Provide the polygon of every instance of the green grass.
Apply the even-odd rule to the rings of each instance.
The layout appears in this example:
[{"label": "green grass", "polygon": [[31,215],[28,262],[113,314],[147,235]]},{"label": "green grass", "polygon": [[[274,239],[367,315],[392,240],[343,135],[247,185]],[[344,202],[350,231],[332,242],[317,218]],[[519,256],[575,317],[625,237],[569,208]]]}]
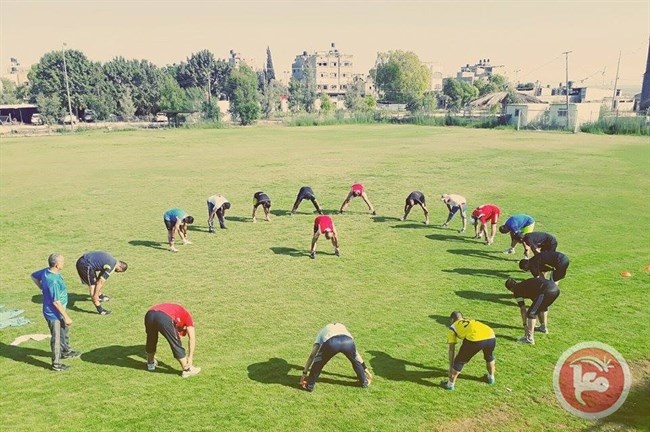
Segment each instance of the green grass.
[{"label": "green grass", "polygon": [[[13,431],[338,430],[364,431],[495,430],[606,430],[613,427],[649,430],[648,274],[643,268],[650,264],[649,145],[643,138],[386,125],[357,125],[310,128],[277,127],[99,132],[38,138],[3,138],[0,143],[0,243],[4,266],[0,272],[0,303],[25,310],[30,326],[0,330],[0,423]],[[513,341],[522,334],[518,310],[503,286],[504,275],[520,276],[515,257],[501,254],[509,239],[501,234],[492,248],[455,232],[460,222],[454,219],[451,229],[439,228],[447,213],[437,198],[444,191],[464,194],[472,207],[487,202],[499,204],[506,215],[525,211],[537,218],[536,230],[554,233],[572,262],[560,297],[550,313],[550,333],[530,348]],[[601,422],[583,421],[565,412],[555,400],[551,382],[555,362],[569,346],[594,339],[614,346],[630,363],[636,384],[622,410]],[[85,353],[66,374],[49,372],[49,343],[31,341],[16,348],[7,346],[17,335],[48,332],[40,312],[39,293],[28,278],[56,250],[67,258],[63,275],[75,300],[70,306],[72,345]],[[182,302],[195,317],[198,340],[195,362],[204,371],[188,381],[169,373],[148,373],[144,367],[144,312],[153,304],[165,301]],[[275,212],[289,210],[300,185],[311,185],[328,213],[338,209],[351,183],[362,181],[380,217],[370,218],[361,200],[353,200],[349,214],[333,217],[340,233],[342,257],[337,259],[322,238],[315,262],[307,257],[313,218],[311,204],[303,203],[297,216],[276,215],[271,222],[250,223],[252,193],[261,189],[270,194]],[[466,366],[453,394],[437,387],[447,370],[446,317],[455,309],[492,325],[497,333],[497,384],[491,387],[477,380],[485,371],[480,355]],[[354,374],[343,357],[331,360],[313,394],[297,390],[298,379],[317,330],[332,320],[346,323],[376,377],[369,391],[354,387]],[[84,251],[103,248],[130,264],[127,273],[112,275],[105,288],[113,314],[104,317],[94,314],[73,265]],[[166,251],[162,212],[178,205],[197,217],[189,238],[195,242],[174,255]],[[207,235],[205,198],[219,191],[234,205],[227,215],[227,230]],[[399,222],[405,197],[416,188],[427,194],[433,224],[427,227],[418,208],[406,222]],[[178,368],[164,339],[159,342],[159,359],[177,372]],[[632,271],[633,278],[620,278],[622,270]]]}]

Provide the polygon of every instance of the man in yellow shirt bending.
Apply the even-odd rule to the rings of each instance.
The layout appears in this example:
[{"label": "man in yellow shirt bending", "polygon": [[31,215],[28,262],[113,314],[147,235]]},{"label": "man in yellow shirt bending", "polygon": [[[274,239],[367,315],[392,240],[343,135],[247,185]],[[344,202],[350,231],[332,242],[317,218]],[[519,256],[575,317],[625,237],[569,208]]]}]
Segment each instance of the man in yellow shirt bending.
[{"label": "man in yellow shirt bending", "polygon": [[[483,351],[483,355],[486,362],[487,373],[486,378],[489,385],[495,383],[495,358],[493,354],[496,343],[496,339],[494,331],[488,326],[478,321],[465,319],[460,311],[453,311],[450,317],[451,324],[449,328],[448,336],[449,352],[449,379],[443,383],[443,387],[448,390],[453,390],[458,376],[461,372],[465,364],[470,361],[472,357],[480,351]],[[458,338],[464,340],[456,357],[455,353],[455,346]]]}]

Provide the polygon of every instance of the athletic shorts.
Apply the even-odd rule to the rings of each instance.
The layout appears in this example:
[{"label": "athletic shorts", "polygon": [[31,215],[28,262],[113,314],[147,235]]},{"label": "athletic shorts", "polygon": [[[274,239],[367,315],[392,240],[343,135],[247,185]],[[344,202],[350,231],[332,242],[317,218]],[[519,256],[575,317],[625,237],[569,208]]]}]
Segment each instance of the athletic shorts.
[{"label": "athletic shorts", "polygon": [[533,221],[533,223],[524,227],[520,230],[520,234],[522,235],[530,233],[534,231],[534,228],[535,224]]},{"label": "athletic shorts", "polygon": [[97,280],[95,271],[94,271],[82,256],[78,259],[76,263],[76,267],[77,271],[82,283],[89,286],[93,286],[96,285]]},{"label": "athletic shorts", "polygon": [[539,295],[533,300],[533,304],[531,306],[528,310],[527,317],[530,319],[535,319],[537,314],[541,312],[546,312],[551,304],[559,297],[560,293],[559,289],[555,287],[552,289],[548,289]]},{"label": "athletic shorts", "polygon": [[175,326],[171,317],[162,311],[150,311],[146,312],[144,323],[147,336],[146,343],[146,352],[150,354],[155,353],[157,349],[158,333],[162,334],[168,342],[173,353],[174,359],[180,359],[185,357],[186,353],[182,345],[178,331]]},{"label": "athletic shorts", "polygon": [[558,263],[558,264],[554,270],[552,271],[551,278],[553,281],[557,282],[562,279],[566,276],[566,273],[570,263],[568,259],[564,259],[562,262]]},{"label": "athletic shorts", "polygon": [[462,213],[466,213],[467,208],[466,204],[462,204],[461,206],[457,206],[451,207],[450,211],[448,212],[452,215],[454,215],[460,210],[462,210]]},{"label": "athletic shorts", "polygon": [[454,361],[453,369],[459,372],[463,369],[464,365],[470,361],[472,357],[480,351],[483,351],[484,358],[486,362],[490,362],[494,360],[493,352],[496,345],[496,338],[492,338],[484,340],[473,342],[474,341],[464,340],[458,353]]},{"label": "athletic shorts", "polygon": [[164,219],[164,222],[166,227],[168,231],[172,231],[176,223],[166,219]]}]

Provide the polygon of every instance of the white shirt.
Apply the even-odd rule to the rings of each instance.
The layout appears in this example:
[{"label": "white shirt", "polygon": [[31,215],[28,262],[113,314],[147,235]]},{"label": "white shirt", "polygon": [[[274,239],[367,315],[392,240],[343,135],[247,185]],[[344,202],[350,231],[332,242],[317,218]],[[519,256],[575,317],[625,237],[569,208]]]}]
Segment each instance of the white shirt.
[{"label": "white shirt", "polygon": [[228,201],[224,196],[220,195],[214,195],[209,197],[207,201],[213,204],[217,209],[221,207],[224,203],[228,202]]},{"label": "white shirt", "polygon": [[447,204],[448,204],[452,207],[459,207],[462,205],[466,205],[466,201],[465,197],[459,195],[453,194],[449,194]]},{"label": "white shirt", "polygon": [[344,325],[340,323],[332,323],[327,325],[322,329],[320,331],[316,337],[315,343],[321,345],[331,338],[335,336],[344,335],[348,336],[352,338],[352,336]]}]

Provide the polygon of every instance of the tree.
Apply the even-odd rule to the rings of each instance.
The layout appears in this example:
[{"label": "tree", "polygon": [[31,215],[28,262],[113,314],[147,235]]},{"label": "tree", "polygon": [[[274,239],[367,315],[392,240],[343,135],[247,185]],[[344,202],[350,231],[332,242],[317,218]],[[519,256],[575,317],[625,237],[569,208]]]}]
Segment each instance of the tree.
[{"label": "tree", "polygon": [[174,77],[166,74],[160,97],[159,106],[162,111],[173,112],[186,112],[188,103],[186,94],[176,81]]},{"label": "tree", "polygon": [[387,101],[395,103],[406,103],[412,99],[421,97],[425,91],[429,90],[431,82],[431,71],[421,62],[415,53],[398,50],[382,53],[378,53],[374,69],[371,70],[371,74],[382,97]]},{"label": "tree", "polygon": [[261,96],[260,101],[261,107],[261,111],[264,117],[268,119],[273,112],[279,110],[281,106],[281,97],[287,94],[287,87],[278,81],[276,80],[272,80],[261,89]]},{"label": "tree", "polygon": [[289,86],[289,105],[292,111],[305,111],[310,113],[314,111],[314,104],[317,98],[316,86],[315,67],[309,61],[303,62],[302,79],[299,80],[293,77],[290,79]]},{"label": "tree", "polygon": [[267,53],[266,65],[264,70],[267,83],[267,84],[276,79],[276,75],[274,69],[271,53],[270,49],[267,45],[266,55]]},{"label": "tree", "polygon": [[446,109],[452,111],[458,111],[470,101],[478,96],[479,92],[475,86],[464,81],[453,78],[447,78],[443,80],[443,86],[442,97],[440,97],[441,105]]},{"label": "tree", "polygon": [[236,69],[232,70],[228,79],[228,93],[231,104],[230,112],[234,118],[238,119],[241,125],[249,125],[259,118],[260,107],[258,99],[259,97],[258,90],[258,75],[246,65],[241,65]]},{"label": "tree", "polygon": [[331,99],[328,94],[324,93],[321,93],[320,98],[320,110],[322,114],[327,115],[331,113],[334,109],[334,104],[333,104]]},{"label": "tree", "polygon": [[50,124],[55,124],[63,115],[65,111],[58,95],[54,94],[46,96],[42,93],[36,96],[35,101],[38,107],[40,113],[45,123]]},{"label": "tree", "polygon": [[428,92],[420,97],[414,98],[407,102],[406,109],[412,113],[424,113],[424,114],[433,112],[437,105],[437,101],[436,96],[434,92]]},{"label": "tree", "polygon": [[128,121],[132,120],[137,110],[137,108],[133,100],[130,87],[125,87],[121,95],[117,105],[117,113],[121,115],[121,116]]},{"label": "tree", "polygon": [[347,109],[356,112],[366,112],[374,110],[376,106],[376,99],[370,95],[365,95],[365,81],[359,77],[354,77],[347,90],[344,102]]},{"label": "tree", "polygon": [[110,89],[109,91],[114,100],[120,100],[120,99],[128,87],[132,100],[136,108],[135,115],[150,115],[159,111],[159,107],[158,102],[160,98],[162,86],[165,80],[165,72],[153,64],[145,60],[127,60],[122,57],[118,57],[102,65],[103,73]]},{"label": "tree", "polygon": [[180,86],[185,89],[192,87],[199,87],[204,89],[211,95],[221,99],[225,97],[227,92],[226,87],[228,77],[232,69],[229,63],[221,59],[215,59],[214,55],[208,50],[203,50],[191,55],[186,61],[175,67],[174,74]]},{"label": "tree", "polygon": [[497,92],[508,91],[509,84],[506,78],[500,75],[490,75],[487,80],[480,79],[475,81],[474,85],[479,91],[479,96]]},{"label": "tree", "polygon": [[[66,50],[65,56],[70,94],[70,102],[74,113],[87,108],[87,95],[94,95],[97,101],[110,96],[107,93],[108,88],[100,64],[91,62],[82,52],[75,50]],[[67,97],[63,61],[63,53],[59,51],[52,51],[44,55],[32,68],[29,74],[31,100],[35,100],[38,95],[51,96],[56,95],[67,104]]]},{"label": "tree", "polygon": [[11,80],[7,78],[0,78],[0,104],[12,104],[19,103],[20,101],[17,95],[17,87],[15,83]]}]

